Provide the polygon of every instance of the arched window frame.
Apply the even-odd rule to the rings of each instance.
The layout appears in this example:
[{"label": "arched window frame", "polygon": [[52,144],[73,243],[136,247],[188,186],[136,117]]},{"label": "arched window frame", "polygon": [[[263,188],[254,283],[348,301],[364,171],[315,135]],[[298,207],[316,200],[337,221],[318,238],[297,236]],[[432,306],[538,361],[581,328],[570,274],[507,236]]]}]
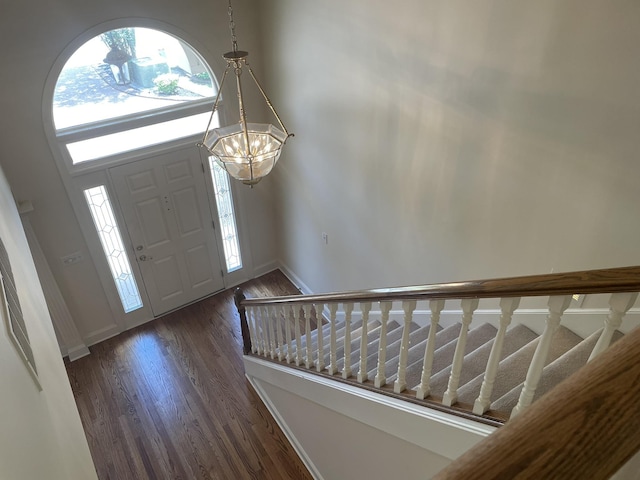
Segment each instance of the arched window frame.
[{"label": "arched window frame", "polygon": [[[164,32],[181,40],[190,46],[213,71],[210,78],[219,86],[215,72],[224,70],[226,64],[219,55],[211,55],[207,48],[197,40],[173,26],[159,21],[142,18],[125,18],[102,23],[86,31],[69,43],[57,59],[49,73],[45,87],[43,98],[43,116],[45,131],[59,167],[74,176],[98,170],[127,161],[138,156],[145,156],[156,151],[161,151],[169,147],[193,143],[201,139],[201,134],[166,142],[159,146],[150,146],[133,151],[85,162],[74,164],[66,146],[70,143],[177,119],[192,115],[210,113],[214,98],[208,98],[143,112],[120,116],[116,118],[56,130],[53,113],[52,99],[57,81],[66,63],[73,54],[88,41],[103,33],[120,28],[134,27],[147,28]],[[218,115],[222,122],[225,116],[224,96],[220,95]],[[203,129],[207,126],[204,122]]]}]

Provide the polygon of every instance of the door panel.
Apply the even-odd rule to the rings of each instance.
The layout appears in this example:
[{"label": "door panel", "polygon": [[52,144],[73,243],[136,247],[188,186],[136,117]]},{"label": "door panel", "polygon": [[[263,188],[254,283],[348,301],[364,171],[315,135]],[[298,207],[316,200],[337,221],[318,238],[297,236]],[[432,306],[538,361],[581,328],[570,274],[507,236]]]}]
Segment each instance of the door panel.
[{"label": "door panel", "polygon": [[185,237],[191,234],[197,234],[201,232],[203,228],[201,219],[202,217],[199,207],[194,189],[185,189],[173,194],[173,201],[177,223],[180,235]]},{"label": "door panel", "polygon": [[148,200],[139,202],[135,207],[136,218],[140,225],[140,230],[143,236],[143,243],[149,248],[157,247],[171,242],[171,240],[167,225],[165,221],[163,211],[164,207],[160,203],[157,198],[152,198]]},{"label": "door panel", "polygon": [[110,172],[129,235],[136,252],[136,257],[153,312],[157,316],[215,292],[224,288],[218,252],[207,195],[205,181],[197,150],[191,148],[148,158],[124,165],[111,168]]}]

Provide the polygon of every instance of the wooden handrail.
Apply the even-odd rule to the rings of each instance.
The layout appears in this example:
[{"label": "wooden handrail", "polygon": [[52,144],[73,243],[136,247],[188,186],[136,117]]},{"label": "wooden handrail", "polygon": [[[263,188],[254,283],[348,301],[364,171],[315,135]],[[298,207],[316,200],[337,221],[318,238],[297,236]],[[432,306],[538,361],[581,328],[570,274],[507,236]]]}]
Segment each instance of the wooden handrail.
[{"label": "wooden handrail", "polygon": [[607,479],[623,466],[640,448],[640,365],[639,359],[640,328],[636,328],[591,362],[534,403],[531,407],[461,456],[436,476],[434,480],[544,479]]},{"label": "wooden handrail", "polygon": [[494,279],[389,288],[321,294],[243,299],[238,304],[244,306],[273,305],[294,302],[299,304],[318,303],[341,303],[368,302],[383,299],[388,301],[395,300],[414,300],[511,297],[630,292],[640,291],[640,266],[606,269]]}]

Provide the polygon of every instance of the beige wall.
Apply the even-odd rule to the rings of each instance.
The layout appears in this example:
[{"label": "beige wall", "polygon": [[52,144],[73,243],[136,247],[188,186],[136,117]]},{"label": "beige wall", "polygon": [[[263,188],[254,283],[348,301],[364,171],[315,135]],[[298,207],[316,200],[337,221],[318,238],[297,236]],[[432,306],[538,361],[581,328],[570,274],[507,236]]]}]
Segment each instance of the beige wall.
[{"label": "beige wall", "polygon": [[[282,261],[314,291],[325,291],[640,264],[638,237],[640,122],[640,57],[635,48],[640,42],[640,3],[602,0],[476,1],[407,0],[399,2],[266,0],[259,2],[263,13],[264,55],[269,64],[268,86],[294,134],[274,176],[278,179],[278,223]],[[328,246],[320,239],[323,231],[328,233]]]},{"label": "beige wall", "polygon": [[[31,201],[35,209],[30,218],[36,234],[81,334],[86,338],[114,326],[114,320],[87,245],[80,229],[46,138],[43,123],[43,95],[48,74],[65,48],[85,31],[105,22],[121,18],[134,17],[155,20],[174,27],[173,32],[184,32],[186,40],[198,45],[206,59],[220,76],[224,65],[221,54],[231,48],[226,1],[185,0],[180,2],[160,0],[111,0],[107,2],[86,2],[74,0],[60,0],[53,2],[3,2],[0,20],[0,62],[0,103],[3,113],[0,117],[0,160],[18,202]],[[254,267],[273,265],[275,258],[270,180],[265,180],[257,190],[241,189],[240,203],[248,214],[239,223],[248,227],[245,231],[250,237],[251,255],[247,252],[246,258],[252,258]],[[234,1],[239,47],[255,52],[257,45],[254,25],[258,20],[248,0]],[[83,263],[64,266],[59,258],[80,251],[84,257]],[[251,53],[252,67],[261,73],[260,55]],[[44,99],[45,108],[49,106],[49,99]]]},{"label": "beige wall", "polygon": [[10,480],[56,479],[63,480],[87,480],[97,478],[63,363],[60,356],[51,321],[14,201],[4,175],[0,169],[0,236],[8,252],[23,314],[33,350],[42,392],[38,389],[10,338],[4,320],[0,326],[0,402],[2,408],[0,415],[0,478]]}]

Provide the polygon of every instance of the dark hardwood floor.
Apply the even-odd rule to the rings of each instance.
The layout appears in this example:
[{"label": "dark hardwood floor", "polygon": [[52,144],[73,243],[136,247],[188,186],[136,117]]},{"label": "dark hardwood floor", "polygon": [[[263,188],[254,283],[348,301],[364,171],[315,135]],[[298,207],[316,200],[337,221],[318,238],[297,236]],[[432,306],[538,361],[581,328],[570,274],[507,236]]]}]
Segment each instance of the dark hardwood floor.
[{"label": "dark hardwood floor", "polygon": [[[67,365],[67,370],[100,480],[157,479],[312,479],[309,473],[272,417],[244,376],[240,328],[232,291],[228,290],[91,347],[91,355]],[[249,297],[299,293],[282,273],[277,271],[242,285]]]}]

